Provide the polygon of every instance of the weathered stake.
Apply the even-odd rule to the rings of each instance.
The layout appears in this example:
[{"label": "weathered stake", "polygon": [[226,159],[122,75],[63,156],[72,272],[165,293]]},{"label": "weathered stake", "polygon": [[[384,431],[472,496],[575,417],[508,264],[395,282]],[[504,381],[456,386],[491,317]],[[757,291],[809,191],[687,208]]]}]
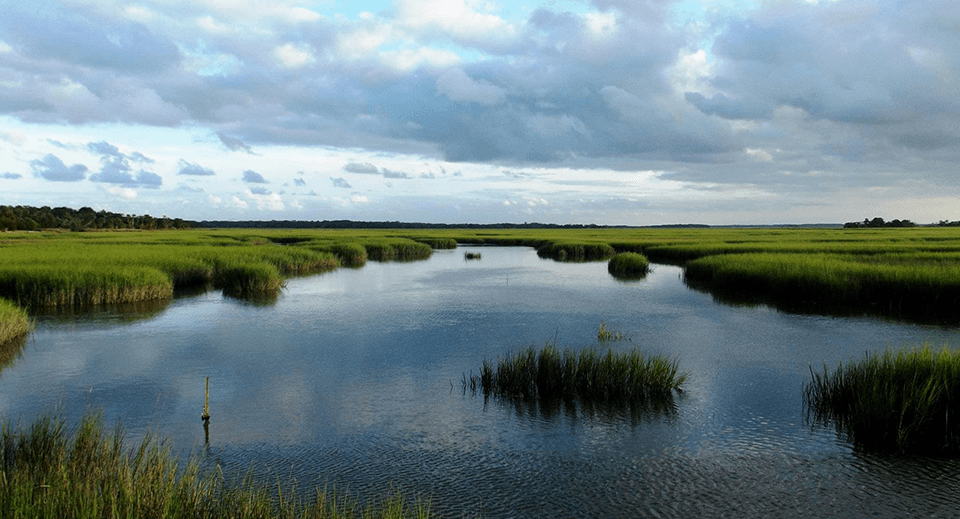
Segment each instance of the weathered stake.
[{"label": "weathered stake", "polygon": [[205,398],[203,412],[201,416],[202,420],[205,422],[209,421],[210,417],[209,410],[209,377],[206,377],[205,388]]}]

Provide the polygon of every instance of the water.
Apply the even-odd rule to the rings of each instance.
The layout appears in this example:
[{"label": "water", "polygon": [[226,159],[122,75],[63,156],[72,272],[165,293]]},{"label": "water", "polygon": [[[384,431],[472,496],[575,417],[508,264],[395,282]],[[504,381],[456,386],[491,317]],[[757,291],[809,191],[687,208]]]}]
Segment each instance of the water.
[{"label": "water", "polygon": [[[382,495],[391,485],[413,495],[431,496],[433,508],[447,517],[638,517],[715,516],[768,517],[954,516],[960,507],[960,462],[857,453],[831,430],[805,425],[801,391],[811,369],[861,357],[865,351],[930,343],[960,345],[960,329],[859,318],[794,315],[763,307],[739,307],[715,303],[711,295],[686,288],[679,268],[659,265],[644,281],[619,282],[607,275],[605,263],[563,264],[538,258],[531,248],[464,247],[415,263],[370,263],[363,268],[293,279],[275,305],[248,304],[211,292],[177,299],[164,308],[142,308],[134,313],[112,310],[42,318],[20,354],[0,374],[0,411],[7,420],[30,420],[39,413],[55,411],[72,421],[89,410],[102,410],[108,425],[120,420],[133,441],[149,431],[161,435],[178,454],[203,453],[234,477],[251,471],[269,482],[296,480],[301,488],[327,484],[360,495]],[[617,410],[552,407],[489,400],[460,391],[460,376],[511,350],[552,341],[571,346],[596,345],[596,330],[603,321],[632,338],[618,346],[676,357],[691,375],[673,413],[650,415]],[[200,420],[206,376],[211,382],[209,446]],[[482,251],[482,260],[464,261],[464,250]]]}]

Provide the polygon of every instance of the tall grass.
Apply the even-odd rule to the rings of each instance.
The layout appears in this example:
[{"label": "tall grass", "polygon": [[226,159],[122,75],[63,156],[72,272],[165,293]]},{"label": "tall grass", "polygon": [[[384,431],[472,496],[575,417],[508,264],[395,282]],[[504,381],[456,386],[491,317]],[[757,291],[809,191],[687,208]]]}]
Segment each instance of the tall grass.
[{"label": "tall grass", "polygon": [[636,349],[617,353],[610,349],[605,353],[593,347],[576,350],[566,348],[562,351],[550,343],[541,348],[530,347],[516,351],[499,360],[495,367],[490,361],[484,361],[479,374],[464,379],[465,385],[489,395],[526,398],[574,398],[584,401],[649,400],[672,397],[672,390],[681,388],[688,375],[680,372],[677,362],[661,356],[649,356]]},{"label": "tall grass", "polygon": [[31,328],[31,322],[25,310],[19,307],[10,301],[0,298],[0,345],[3,345],[27,334]]},{"label": "tall grass", "polygon": [[219,470],[201,475],[199,458],[192,458],[181,464],[157,438],[148,437],[136,448],[126,452],[121,429],[104,435],[101,416],[88,414],[72,432],[62,420],[43,416],[28,427],[14,428],[4,421],[0,439],[0,518],[168,518],[380,518],[432,517],[429,504],[422,500],[409,501],[397,491],[365,505],[355,500],[324,489],[301,495],[296,489],[273,488],[256,484],[251,478],[234,485],[227,483]]},{"label": "tall grass", "polygon": [[811,371],[812,380],[805,387],[804,400],[808,415],[814,423],[833,423],[838,431],[856,446],[863,449],[954,456],[960,455],[960,350],[952,350],[946,347],[938,350],[926,344],[921,347],[895,352],[888,349],[882,353],[867,353],[861,361],[839,366],[831,372],[825,365],[822,373]]},{"label": "tall grass", "polygon": [[86,305],[141,301],[172,297],[173,286],[169,277],[157,269],[144,267],[113,268],[109,267],[100,268],[67,264],[57,266],[40,264],[11,267],[0,267],[0,295],[22,306]]},{"label": "tall grass", "polygon": [[557,241],[545,245],[539,248],[537,252],[540,257],[552,259],[559,261],[579,262],[604,260],[613,256],[616,252],[612,246],[606,243],[576,242]]},{"label": "tall grass", "polygon": [[608,263],[608,272],[615,277],[621,279],[635,279],[644,277],[650,270],[648,259],[641,254],[633,252],[625,252],[617,254],[610,259]]},{"label": "tall grass", "polygon": [[376,261],[407,261],[424,259],[428,258],[432,255],[433,249],[425,243],[403,238],[394,238],[390,239],[382,238],[380,239],[363,241],[362,243],[366,249],[368,259]]},{"label": "tall grass", "polygon": [[701,284],[709,289],[759,295],[775,301],[807,301],[839,306],[856,307],[873,306],[880,310],[896,313],[955,316],[960,308],[960,256],[951,256],[949,261],[933,262],[927,256],[897,255],[765,254],[734,254],[709,256],[688,263],[685,272],[686,280]]}]

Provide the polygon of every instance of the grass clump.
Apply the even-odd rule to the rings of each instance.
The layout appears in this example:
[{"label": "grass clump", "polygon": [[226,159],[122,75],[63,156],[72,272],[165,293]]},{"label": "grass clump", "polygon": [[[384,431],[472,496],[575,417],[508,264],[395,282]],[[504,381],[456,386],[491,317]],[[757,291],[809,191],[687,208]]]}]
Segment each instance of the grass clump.
[{"label": "grass clump", "polygon": [[242,298],[279,292],[284,287],[284,282],[277,268],[271,264],[261,263],[231,263],[219,267],[215,273],[213,283],[216,288],[221,289],[225,295]]},{"label": "grass clump", "polygon": [[22,306],[99,305],[123,302],[133,302],[169,298],[173,293],[173,285],[170,277],[157,269],[146,267],[122,267],[110,266],[98,267],[66,264],[57,266],[38,264],[0,268],[0,295]]},{"label": "grass clump", "polygon": [[403,238],[394,238],[390,239],[379,239],[366,241],[362,244],[366,248],[367,258],[376,261],[408,261],[425,259],[430,257],[433,253],[433,249],[425,243]]},{"label": "grass clump", "polygon": [[541,348],[529,347],[512,353],[499,360],[496,366],[485,360],[479,374],[463,381],[475,390],[479,388],[486,395],[526,398],[551,398],[578,399],[584,402],[595,401],[652,400],[672,397],[672,391],[681,387],[688,375],[679,371],[678,363],[661,356],[649,356],[636,349],[618,353],[610,349],[605,353],[594,347],[577,350],[566,348],[561,351],[550,343]]},{"label": "grass clump", "polygon": [[608,272],[615,277],[621,279],[635,279],[644,277],[650,270],[648,259],[641,254],[633,252],[624,252],[615,255],[608,261]]},{"label": "grass clump", "polygon": [[811,370],[812,380],[805,387],[804,400],[808,415],[816,423],[833,422],[837,430],[857,447],[868,450],[955,456],[960,455],[960,350],[952,350],[946,347],[936,350],[926,345],[894,353],[889,349],[881,353],[868,353],[861,361],[845,365],[841,364],[831,373],[825,365],[822,374]]},{"label": "grass clump", "polygon": [[479,260],[482,258],[482,254],[477,252],[465,252],[464,255],[464,259],[467,260]]},{"label": "grass clump", "polygon": [[5,344],[25,335],[31,330],[31,323],[26,311],[8,300],[0,299],[0,345]]},{"label": "grass clump", "polygon": [[565,242],[562,241],[549,243],[539,248],[537,252],[540,257],[552,259],[559,261],[578,262],[605,260],[615,255],[615,251],[613,247],[606,243],[576,242]]},{"label": "grass clump", "polygon": [[369,505],[361,506],[357,500],[338,496],[335,492],[319,489],[302,497],[297,491],[256,485],[250,478],[237,485],[227,484],[219,469],[201,475],[199,459],[193,458],[182,464],[156,438],[148,437],[130,453],[124,450],[122,433],[119,429],[110,435],[103,435],[101,416],[87,415],[74,431],[69,431],[62,420],[47,417],[41,418],[28,427],[14,429],[4,422],[0,436],[0,517],[112,518],[192,518],[379,518],[432,517],[428,504],[420,500],[411,503],[396,491]]}]

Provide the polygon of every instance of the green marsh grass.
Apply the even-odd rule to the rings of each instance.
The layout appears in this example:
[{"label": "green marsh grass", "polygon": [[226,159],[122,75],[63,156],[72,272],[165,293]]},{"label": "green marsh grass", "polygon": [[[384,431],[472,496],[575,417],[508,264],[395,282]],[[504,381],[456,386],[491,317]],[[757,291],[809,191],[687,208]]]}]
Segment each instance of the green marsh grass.
[{"label": "green marsh grass", "polygon": [[496,367],[490,361],[484,361],[479,374],[463,379],[464,389],[481,390],[484,394],[504,397],[577,399],[582,402],[595,401],[645,401],[672,398],[672,392],[679,389],[689,375],[680,371],[677,362],[661,356],[648,355],[635,348],[629,351],[615,352],[612,348],[604,352],[594,346],[578,350],[565,348],[561,351],[551,343],[541,348],[530,347],[513,352],[498,360]]},{"label": "green marsh grass", "polygon": [[477,252],[465,252],[464,255],[464,259],[467,260],[478,260],[482,259],[482,254]]},{"label": "green marsh grass", "polygon": [[894,352],[889,349],[881,353],[867,353],[861,361],[840,365],[831,372],[825,365],[822,372],[815,372],[811,366],[811,381],[805,386],[804,401],[808,416],[815,423],[833,423],[839,433],[858,448],[867,450],[953,456],[960,455],[960,351],[944,347],[937,350],[926,344],[920,347]]},{"label": "green marsh grass", "polygon": [[931,255],[926,253],[912,254],[839,255],[835,254],[763,254],[729,254],[704,257],[686,264],[685,276],[688,281],[715,291],[755,295],[781,304],[817,303],[831,307],[839,307],[904,316],[955,319],[960,308],[960,255],[952,254]]},{"label": "green marsh grass", "polygon": [[543,246],[538,249],[538,256],[559,261],[580,262],[605,260],[615,255],[616,252],[611,245],[604,243],[575,242],[557,241]]},{"label": "green marsh grass", "polygon": [[650,269],[649,262],[646,257],[641,254],[633,252],[623,252],[617,254],[610,259],[608,263],[608,272],[615,277],[619,279],[637,279],[646,276]]},{"label": "green marsh grass", "polygon": [[172,455],[161,440],[148,436],[136,448],[125,450],[122,429],[105,435],[100,415],[87,415],[73,431],[60,419],[43,417],[26,427],[14,427],[4,421],[0,435],[0,518],[164,518],[168,519],[261,518],[265,519],[322,518],[427,518],[433,516],[428,502],[422,499],[408,500],[399,492],[386,493],[386,497],[361,504],[357,499],[320,488],[302,494],[293,486],[289,489],[258,484],[249,477],[238,483],[227,483],[220,469],[201,474],[201,458],[193,457],[183,463]]},{"label": "green marsh grass", "polygon": [[0,299],[0,346],[4,345],[26,335],[31,330],[31,322],[25,310],[6,299]]},{"label": "green marsh grass", "polygon": [[366,249],[368,259],[376,261],[407,261],[427,259],[432,255],[433,249],[425,243],[404,238],[379,239],[363,241],[362,243]]}]

